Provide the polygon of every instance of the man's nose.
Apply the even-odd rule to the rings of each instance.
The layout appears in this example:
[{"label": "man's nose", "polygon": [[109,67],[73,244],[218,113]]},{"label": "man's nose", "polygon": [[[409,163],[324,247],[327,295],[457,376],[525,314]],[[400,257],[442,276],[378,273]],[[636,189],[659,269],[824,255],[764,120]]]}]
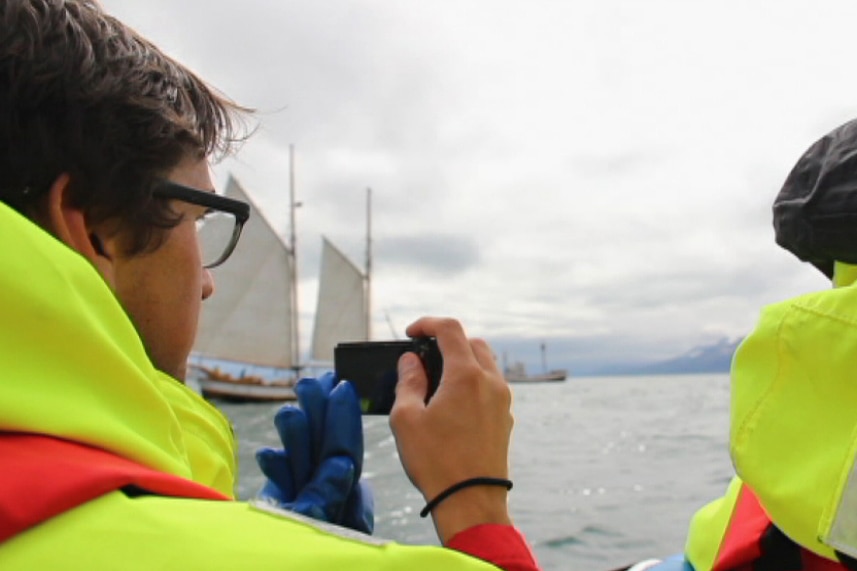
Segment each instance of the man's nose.
[{"label": "man's nose", "polygon": [[213,294],[214,290],[214,282],[213,277],[209,269],[203,269],[202,297],[203,300],[205,300]]}]

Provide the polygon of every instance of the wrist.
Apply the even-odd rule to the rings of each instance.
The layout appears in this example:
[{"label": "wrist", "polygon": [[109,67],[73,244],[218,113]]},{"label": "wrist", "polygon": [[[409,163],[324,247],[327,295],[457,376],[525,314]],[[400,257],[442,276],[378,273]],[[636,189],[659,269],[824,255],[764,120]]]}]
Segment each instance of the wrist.
[{"label": "wrist", "polygon": [[508,509],[508,490],[503,487],[493,486],[473,486],[458,491],[433,508],[431,513],[438,536],[445,546],[453,536],[460,532],[477,525],[486,524],[513,525]]},{"label": "wrist", "polygon": [[448,497],[465,488],[476,486],[501,486],[508,490],[512,490],[513,484],[510,480],[504,478],[486,477],[474,477],[456,483],[441,492],[427,503],[420,513],[420,517],[426,517],[431,511]]}]

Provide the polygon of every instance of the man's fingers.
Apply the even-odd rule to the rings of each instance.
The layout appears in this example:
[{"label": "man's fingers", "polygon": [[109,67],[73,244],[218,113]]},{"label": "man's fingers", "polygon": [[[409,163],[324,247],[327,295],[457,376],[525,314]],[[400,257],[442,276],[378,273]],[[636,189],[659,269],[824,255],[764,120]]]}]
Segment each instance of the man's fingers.
[{"label": "man's fingers", "polygon": [[255,458],[263,474],[268,478],[276,482],[287,481],[291,479],[291,475],[288,468],[286,453],[283,449],[263,448],[255,451]]},{"label": "man's fingers", "polygon": [[287,451],[269,448],[264,448],[256,451],[255,457],[258,465],[263,473],[268,479],[259,494],[262,497],[270,497],[281,503],[293,501],[295,494],[295,489],[288,463],[289,461]]},{"label": "man's fingers", "polygon": [[335,372],[329,371],[317,378],[317,381],[325,395],[329,394],[338,383],[338,379]]},{"label": "man's fingers", "polygon": [[354,389],[350,382],[342,381],[330,393],[326,415],[324,433],[324,440],[321,453],[322,460],[332,456],[348,455],[355,464],[355,479],[359,479],[363,460],[362,415],[358,398]]},{"label": "man's fingers", "polygon": [[320,461],[320,454],[324,429],[324,423],[329,390],[325,391],[325,387],[317,380],[313,378],[303,378],[296,384],[295,389],[300,407],[306,416],[308,422],[309,440],[312,444],[311,449],[311,458],[314,464]]},{"label": "man's fingers", "polygon": [[312,474],[312,468],[313,464],[310,437],[310,430],[306,414],[301,410],[293,406],[284,406],[275,414],[274,423],[289,459],[288,466],[291,471],[292,482],[296,489],[301,489],[309,480]]},{"label": "man's fingers", "polygon": [[300,491],[291,509],[299,513],[321,520],[335,523],[340,521],[345,503],[354,483],[354,465],[350,458],[343,456],[326,459],[319,467],[312,481]]},{"label": "man's fingers", "polygon": [[395,390],[396,396],[394,408],[414,407],[423,408],[428,388],[428,380],[419,357],[415,353],[407,352],[401,356],[398,362],[398,379]]},{"label": "man's fingers", "polygon": [[461,324],[457,320],[448,318],[424,317],[407,326],[406,333],[409,337],[435,337],[445,362],[462,362],[473,357],[465,332]]},{"label": "man's fingers", "polygon": [[499,372],[495,355],[488,344],[482,339],[477,338],[471,340],[470,343],[471,348],[476,359],[480,366],[489,371],[494,372]]}]

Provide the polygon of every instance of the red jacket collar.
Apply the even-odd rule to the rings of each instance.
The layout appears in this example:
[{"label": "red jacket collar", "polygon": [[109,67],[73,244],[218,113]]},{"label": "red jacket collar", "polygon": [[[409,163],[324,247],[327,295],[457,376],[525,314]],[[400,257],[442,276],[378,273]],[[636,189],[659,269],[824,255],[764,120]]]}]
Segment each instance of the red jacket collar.
[{"label": "red jacket collar", "polygon": [[0,473],[0,543],[41,522],[115,490],[131,486],[156,495],[215,500],[229,500],[223,494],[195,482],[154,470],[103,450],[48,436],[19,433],[0,433],[0,453],[4,466]]}]

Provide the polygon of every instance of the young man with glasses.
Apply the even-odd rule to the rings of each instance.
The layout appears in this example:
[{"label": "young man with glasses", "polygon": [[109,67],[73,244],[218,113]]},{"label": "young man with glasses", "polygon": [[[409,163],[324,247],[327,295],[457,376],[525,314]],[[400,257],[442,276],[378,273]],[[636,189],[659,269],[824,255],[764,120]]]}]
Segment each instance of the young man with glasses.
[{"label": "young man with glasses", "polygon": [[[382,569],[491,569],[486,562],[451,549],[395,545],[325,527],[267,506],[233,501],[236,447],[228,420],[182,384],[202,302],[215,292],[211,269],[229,258],[248,215],[247,205],[214,194],[208,160],[229,152],[245,137],[238,127],[247,111],[219,95],[128,27],[103,12],[95,0],[1,0],[0,5],[0,245],[0,437],[0,567],[4,569]],[[485,342],[467,339],[455,320],[425,318],[410,326],[408,334],[436,336],[445,360],[443,382],[428,406],[424,401],[427,380],[414,354],[402,358],[397,399],[391,422],[405,469],[427,499],[435,499],[432,515],[441,542],[507,569],[536,569],[522,536],[512,528],[507,505],[508,448],[512,423],[509,391]],[[321,506],[337,482],[313,480],[305,487]]]}]

